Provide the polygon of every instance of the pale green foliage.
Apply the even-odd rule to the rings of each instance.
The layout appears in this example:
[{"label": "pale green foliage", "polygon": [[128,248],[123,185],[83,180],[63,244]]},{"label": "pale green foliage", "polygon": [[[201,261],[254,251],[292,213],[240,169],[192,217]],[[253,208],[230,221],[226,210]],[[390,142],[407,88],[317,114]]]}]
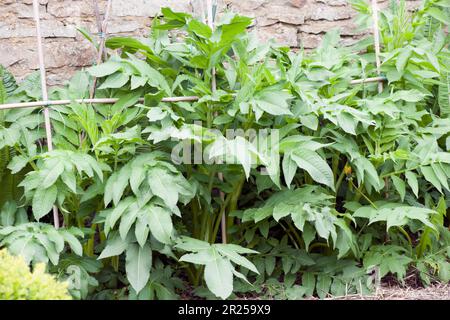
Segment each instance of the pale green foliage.
[{"label": "pale green foliage", "polygon": [[[1,219],[0,242],[13,252],[24,255],[28,262],[51,261],[51,270],[68,281],[71,294],[78,299],[174,299],[189,285],[196,296],[225,299],[252,292],[273,298],[298,299],[315,294],[321,298],[351,294],[366,294],[373,289],[373,279],[365,273],[378,268],[380,277],[391,273],[400,280],[416,268],[422,282],[449,281],[449,237],[447,213],[450,175],[449,69],[448,0],[425,0],[417,11],[409,12],[404,2],[393,1],[380,14],[382,76],[386,78],[381,94],[376,83],[351,84],[352,80],[377,76],[372,38],[368,36],[352,46],[341,46],[338,29],[327,32],[317,50],[294,52],[271,42],[261,43],[248,29],[252,19],[230,13],[218,17],[215,30],[187,14],[162,9],[162,18],[154,18],[148,38],[110,37],[106,42],[109,55],[105,62],[76,73],[66,86],[51,89],[50,99],[86,98],[97,76],[96,98],[119,98],[115,105],[72,103],[50,109],[55,150],[47,153],[40,109],[16,109],[3,112],[0,125],[0,180],[5,187],[0,190]],[[32,74],[16,88],[9,77],[0,89],[0,99],[11,101],[32,101],[40,98],[38,74]],[[370,3],[358,0],[351,2],[360,15],[356,20],[363,30],[371,26]],[[50,211],[56,205],[66,227],[54,230]],[[167,96],[199,96],[199,100],[178,102],[162,101]],[[226,245],[220,227],[223,215],[226,221]],[[214,68],[217,90],[211,88]],[[174,161],[172,151],[177,151],[181,163]]]},{"label": "pale green foliage", "polygon": [[179,261],[184,261],[205,266],[204,273],[206,284],[211,292],[225,300],[233,291],[233,275],[247,281],[244,275],[237,271],[231,263],[232,262],[255,272],[259,273],[255,266],[247,259],[240,254],[246,254],[257,253],[256,251],[248,249],[232,244],[215,244],[211,245],[205,242],[183,236],[176,245],[176,248],[193,253],[183,255]]},{"label": "pale green foliage", "polygon": [[9,254],[5,248],[0,251],[0,300],[70,300],[71,298],[67,291],[68,283],[60,283],[52,276],[45,272],[45,264],[36,264],[31,272],[26,262],[20,257],[16,257]]}]

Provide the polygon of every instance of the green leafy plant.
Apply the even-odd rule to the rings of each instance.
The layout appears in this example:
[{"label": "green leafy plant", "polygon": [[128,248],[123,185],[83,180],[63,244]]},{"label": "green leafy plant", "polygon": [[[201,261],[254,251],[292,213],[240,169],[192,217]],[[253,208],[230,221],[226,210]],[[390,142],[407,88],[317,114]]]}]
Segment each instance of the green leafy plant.
[{"label": "green leafy plant", "polygon": [[[448,180],[450,176],[448,82],[450,52],[448,46],[448,1],[425,0],[416,11],[408,11],[403,1],[393,2],[380,15],[382,75],[386,80],[380,93],[376,82],[351,82],[377,76],[373,40],[367,36],[351,46],[341,46],[338,29],[327,32],[317,50],[294,52],[270,42],[262,43],[248,30],[252,19],[226,12],[216,22],[215,30],[190,15],[163,8],[161,18],[154,18],[148,38],[111,37],[105,42],[110,51],[107,61],[76,73],[67,85],[50,90],[51,99],[87,98],[94,76],[97,80],[96,98],[118,98],[117,103],[92,105],[74,102],[49,110],[54,132],[55,151],[47,151],[39,109],[12,109],[3,112],[0,124],[0,178],[13,187],[0,189],[0,245],[26,258],[27,262],[50,262],[49,270],[68,282],[70,292],[75,299],[175,299],[186,292],[204,298],[234,298],[254,293],[268,298],[297,299],[370,293],[380,279],[391,274],[400,281],[414,272],[424,284],[449,280]],[[31,101],[40,99],[38,76],[34,73],[17,86],[3,70],[2,101]],[[363,30],[371,25],[371,5],[360,0],[352,2]],[[64,222],[62,229],[53,229],[50,212],[56,205]],[[191,101],[163,100],[170,96],[197,96]],[[376,270],[376,277],[367,273]]]},{"label": "green leafy plant", "polygon": [[67,290],[67,283],[58,282],[53,276],[45,273],[45,264],[37,264],[31,273],[26,262],[21,258],[10,255],[5,248],[0,251],[0,300],[70,300],[71,298]]}]

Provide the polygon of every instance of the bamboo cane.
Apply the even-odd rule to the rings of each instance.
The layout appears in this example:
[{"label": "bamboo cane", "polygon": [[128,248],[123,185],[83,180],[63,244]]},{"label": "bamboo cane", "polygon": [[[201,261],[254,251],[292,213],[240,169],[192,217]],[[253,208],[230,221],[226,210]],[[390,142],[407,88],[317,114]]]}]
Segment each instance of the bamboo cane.
[{"label": "bamboo cane", "polygon": [[[105,44],[106,38],[107,24],[109,17],[112,1],[113,0],[108,0],[104,18],[100,26],[100,18],[97,0],[94,0],[94,10],[96,15],[97,25],[101,27],[99,29],[100,37],[100,41],[98,49],[97,60],[97,64],[100,64],[105,51]],[[93,83],[93,84],[90,90],[90,99],[94,98],[97,83],[97,79],[95,76]]]},{"label": "bamboo cane", "polygon": [[[374,43],[375,51],[376,67],[378,76],[380,76],[381,72],[380,49],[380,36],[379,32],[378,11],[378,5],[377,0],[372,0],[371,3],[372,12],[373,20],[373,25]],[[384,180],[385,184],[385,198],[388,199],[389,197],[389,184],[388,179],[386,176]],[[378,93],[381,93],[383,90],[383,84],[382,82],[378,82]]]},{"label": "bamboo cane", "polygon": [[[376,67],[378,76],[382,75],[381,74],[380,48],[380,37],[379,33],[378,12],[378,7],[377,0],[373,0],[371,1],[373,20],[373,27],[374,43],[375,49]],[[380,94],[383,90],[383,84],[380,80],[380,82],[378,82],[378,91]]]},{"label": "bamboo cane", "polygon": [[[19,103],[13,103],[0,105],[0,110],[35,107],[50,106],[66,105],[74,102],[78,103],[97,104],[113,104],[120,100],[118,98],[96,98],[92,99],[85,99],[63,100],[57,100],[39,101]],[[160,100],[163,102],[190,102],[199,100],[199,96],[185,96],[183,97],[167,97]],[[139,98],[138,102],[143,102],[145,98]]]},{"label": "bamboo cane", "polygon": [[94,12],[96,19],[97,29],[99,33],[102,31],[102,26],[100,14],[97,0],[93,0],[93,4]]},{"label": "bamboo cane", "polygon": [[350,81],[350,84],[354,85],[358,84],[367,83],[377,82],[381,83],[387,80],[386,79],[386,78],[381,76],[379,77],[375,77],[363,79],[355,79]]},{"label": "bamboo cane", "polygon": [[[91,99],[85,99],[63,100],[53,100],[39,101],[19,103],[0,104],[0,110],[35,107],[50,106],[66,105],[74,102],[80,103],[95,104],[113,104],[117,102],[120,98],[95,98]],[[199,100],[199,96],[181,96],[179,97],[167,97],[160,100],[163,102],[191,102]],[[351,80],[349,83],[353,85],[365,83],[382,82],[386,81],[386,77],[371,77],[373,78],[357,79]],[[139,98],[140,103],[144,101],[144,98]]]},{"label": "bamboo cane", "polygon": [[[214,31],[214,18],[212,0],[206,0],[207,14],[207,18],[209,27]],[[224,209],[221,218],[221,233],[222,243],[227,243],[227,239],[226,216],[226,212]],[[211,83],[212,93],[214,94],[217,88],[216,81],[216,69],[212,67],[211,74],[212,72],[211,79]],[[225,195],[223,191],[220,191],[220,197],[223,204],[225,201]],[[223,173],[219,171],[218,177],[221,182],[223,182]]]},{"label": "bamboo cane", "polygon": [[[39,9],[39,4],[38,0],[33,0],[33,8],[36,27],[37,47],[39,64],[41,83],[42,97],[44,101],[48,101],[48,96],[46,80],[46,74],[44,60],[42,41],[40,22]],[[53,151],[52,134],[51,123],[49,113],[49,109],[45,106],[43,110],[44,116],[46,134],[47,146],[49,151]],[[53,214],[54,226],[57,230],[59,227],[59,217],[58,208],[55,206],[53,206]]]}]

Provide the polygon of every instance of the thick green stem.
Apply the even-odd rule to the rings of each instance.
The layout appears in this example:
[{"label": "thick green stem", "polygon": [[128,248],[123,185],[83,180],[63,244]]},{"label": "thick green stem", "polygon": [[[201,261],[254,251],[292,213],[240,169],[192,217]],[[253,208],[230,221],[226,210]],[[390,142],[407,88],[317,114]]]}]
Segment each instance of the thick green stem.
[{"label": "thick green stem", "polygon": [[357,188],[353,182],[353,181],[350,180],[350,182],[357,192],[362,196],[376,209],[378,209],[376,205],[363,193],[360,189],[362,186],[359,188]]},{"label": "thick green stem", "polygon": [[291,240],[296,249],[299,249],[299,245],[298,245],[296,240],[292,235],[291,231],[287,228],[280,222],[279,224],[283,229]]},{"label": "thick green stem", "polygon": [[[335,188],[336,192],[336,196],[337,196],[339,189],[346,174],[344,169],[343,169],[340,174],[336,183]],[[344,167],[345,168],[348,164],[348,163],[347,161]]]},{"label": "thick green stem", "polygon": [[288,224],[290,230],[293,234],[297,241],[300,248],[304,249],[305,247],[304,241],[302,239],[298,231],[292,224],[293,223],[289,221]]},{"label": "thick green stem", "polygon": [[411,247],[412,245],[412,240],[411,238],[404,228],[400,226],[398,226],[399,231],[405,236],[410,245]]}]

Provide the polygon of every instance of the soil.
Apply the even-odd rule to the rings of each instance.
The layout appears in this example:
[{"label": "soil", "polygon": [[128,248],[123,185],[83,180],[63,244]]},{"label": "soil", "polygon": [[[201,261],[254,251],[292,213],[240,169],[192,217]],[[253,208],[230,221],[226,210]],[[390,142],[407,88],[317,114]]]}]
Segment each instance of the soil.
[{"label": "soil", "polygon": [[450,284],[435,284],[424,288],[401,287],[397,285],[391,286],[387,285],[383,285],[371,296],[364,296],[356,295],[340,297],[331,297],[326,299],[331,300],[450,300]]}]

